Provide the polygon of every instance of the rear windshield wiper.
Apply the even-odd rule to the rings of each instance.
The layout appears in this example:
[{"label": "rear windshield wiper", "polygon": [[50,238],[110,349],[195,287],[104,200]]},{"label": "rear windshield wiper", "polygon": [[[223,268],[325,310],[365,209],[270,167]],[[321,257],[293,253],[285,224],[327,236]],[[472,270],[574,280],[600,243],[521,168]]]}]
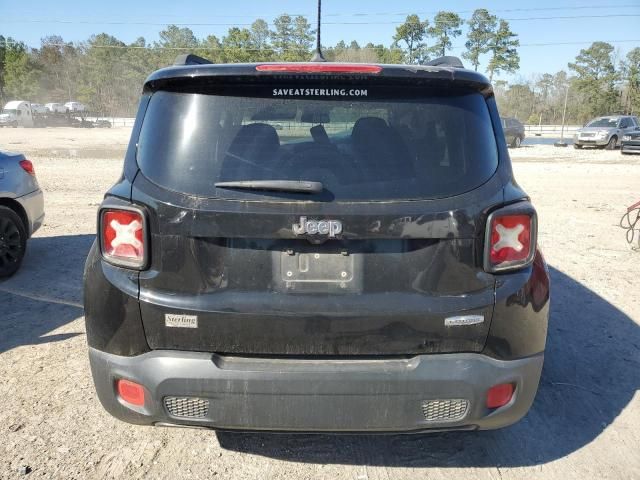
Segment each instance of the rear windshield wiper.
[{"label": "rear windshield wiper", "polygon": [[323,189],[323,183],[311,181],[274,180],[246,180],[242,181],[235,181],[219,182],[215,183],[215,187],[220,188],[232,188],[256,190],[264,190],[290,192],[303,193],[321,193]]}]

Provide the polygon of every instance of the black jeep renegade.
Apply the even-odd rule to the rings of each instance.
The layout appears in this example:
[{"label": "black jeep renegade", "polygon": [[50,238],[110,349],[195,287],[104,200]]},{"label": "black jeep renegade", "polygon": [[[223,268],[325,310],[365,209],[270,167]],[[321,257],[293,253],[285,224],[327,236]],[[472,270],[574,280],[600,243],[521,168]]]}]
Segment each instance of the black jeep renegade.
[{"label": "black jeep renegade", "polygon": [[486,78],[451,59],[423,66],[306,63],[212,65],[188,55],[175,66],[155,72],[146,80],[121,179],[108,191],[98,213],[98,237],[88,257],[85,274],[85,315],[92,373],[101,403],[115,417],[134,424],[202,426],[223,429],[347,432],[405,432],[435,429],[494,429],[520,420],[533,403],[543,363],[549,306],[549,278],[544,260],[536,246],[537,213],[515,181],[492,89]]}]

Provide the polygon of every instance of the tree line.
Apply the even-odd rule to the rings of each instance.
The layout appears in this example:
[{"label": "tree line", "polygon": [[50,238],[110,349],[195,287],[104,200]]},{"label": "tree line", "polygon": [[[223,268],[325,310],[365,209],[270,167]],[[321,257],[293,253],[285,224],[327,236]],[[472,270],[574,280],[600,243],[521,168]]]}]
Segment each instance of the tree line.
[{"label": "tree line", "polygon": [[[141,37],[129,44],[107,33],[97,34],[82,42],[69,42],[58,36],[43,37],[39,48],[29,48],[24,42],[0,35],[0,99],[1,103],[18,98],[38,102],[80,100],[96,112],[104,115],[129,116],[135,112],[141,85],[150,72],[172,64],[177,54],[190,52],[205,57],[216,63],[283,61],[307,61],[311,58],[315,32],[306,17],[281,14],[271,23],[258,18],[248,28],[232,27],[220,38],[212,34],[198,39],[190,28],[170,25],[159,33],[157,41],[149,42]],[[528,122],[557,123],[565,92],[569,89],[569,119],[578,122],[590,116],[617,111],[636,112],[640,109],[640,49],[631,50],[625,59],[617,59],[613,46],[597,41],[591,47],[582,51],[568,67],[571,73],[544,74],[538,80],[508,84],[499,80],[494,83],[502,112]],[[389,45],[340,41],[336,45],[323,47],[324,56],[331,61],[423,64],[435,57],[450,54],[453,40],[467,32],[462,55],[474,70],[484,70],[491,80],[502,73],[516,73],[520,65],[518,35],[512,31],[508,22],[483,9],[478,9],[466,20],[454,12],[440,11],[431,19],[412,14],[399,26]]]},{"label": "tree line", "polygon": [[494,81],[494,87],[501,114],[515,117],[528,124],[559,124],[562,120],[565,101],[567,105],[567,123],[582,124],[596,116],[618,113],[640,115],[640,47],[633,48],[622,59],[611,44],[604,42],[595,42],[585,49],[581,49],[574,61],[568,63],[568,71],[562,70],[554,74],[546,73],[539,75],[536,79],[508,84],[503,81]]}]

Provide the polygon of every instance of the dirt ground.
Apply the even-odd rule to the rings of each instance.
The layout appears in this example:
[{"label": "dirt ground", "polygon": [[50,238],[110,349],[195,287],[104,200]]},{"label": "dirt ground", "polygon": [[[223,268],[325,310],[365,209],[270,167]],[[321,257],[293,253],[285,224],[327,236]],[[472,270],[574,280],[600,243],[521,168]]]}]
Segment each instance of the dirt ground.
[{"label": "dirt ground", "polygon": [[95,234],[95,212],[105,190],[118,178],[129,132],[125,127],[101,130],[61,129],[0,129],[0,148],[23,151],[33,160],[46,197],[47,222],[31,241],[22,271],[0,286],[0,479],[20,478],[22,466],[29,466],[28,478],[77,479],[93,478],[350,479],[356,480],[470,478],[493,479],[640,479],[640,302],[638,272],[640,253],[631,250],[618,223],[626,207],[640,199],[640,157],[622,156],[619,152],[581,151],[544,146],[526,147],[512,152],[517,180],[530,194],[540,214],[540,242],[552,273],[552,309],[546,360],[540,389],[530,414],[518,424],[500,431],[398,436],[364,436],[223,434],[202,430],[139,427],[121,423],[104,412],[95,395],[89,371],[81,303],[83,263]]}]

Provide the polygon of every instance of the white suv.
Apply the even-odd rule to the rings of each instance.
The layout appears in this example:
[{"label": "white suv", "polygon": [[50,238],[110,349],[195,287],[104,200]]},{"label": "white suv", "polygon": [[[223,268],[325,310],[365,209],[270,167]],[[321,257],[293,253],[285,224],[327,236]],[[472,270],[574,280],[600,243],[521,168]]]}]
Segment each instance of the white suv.
[{"label": "white suv", "polygon": [[64,113],[67,111],[64,105],[63,105],[59,103],[48,103],[44,105],[48,112],[55,113]]},{"label": "white suv", "polygon": [[82,112],[86,110],[86,109],[85,105],[79,102],[71,101],[73,102],[68,102],[64,104],[64,107],[70,112]]}]

